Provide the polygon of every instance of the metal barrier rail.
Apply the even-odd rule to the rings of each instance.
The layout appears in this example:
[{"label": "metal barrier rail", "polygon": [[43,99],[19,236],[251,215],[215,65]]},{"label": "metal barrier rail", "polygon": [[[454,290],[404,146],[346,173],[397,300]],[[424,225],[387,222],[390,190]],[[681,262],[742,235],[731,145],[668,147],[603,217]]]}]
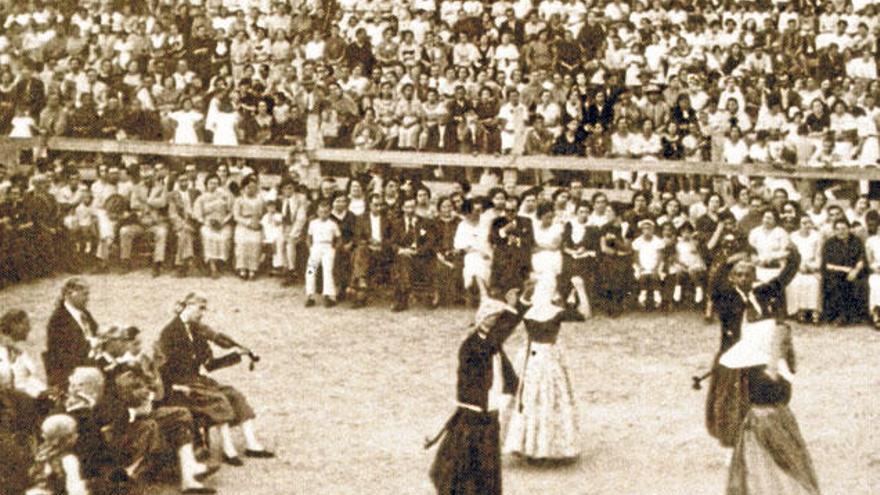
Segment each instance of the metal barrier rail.
[{"label": "metal barrier rail", "polygon": [[[713,162],[652,161],[561,156],[481,155],[403,151],[364,150],[324,148],[308,152],[312,159],[324,162],[359,163],[381,163],[402,167],[414,167],[427,165],[475,167],[585,171],[624,171],[657,173],[679,175],[739,175],[801,179],[867,180],[880,181],[880,167],[839,166],[824,168],[797,167],[784,168],[766,164],[746,164],[738,166]],[[60,151],[114,154],[153,155],[186,158],[206,157],[221,158],[237,158],[257,160],[286,160],[292,151],[289,147],[265,145],[218,146],[208,144],[188,145],[154,141],[80,139],[63,137],[37,138],[18,138],[0,137],[0,154],[35,148]]]}]

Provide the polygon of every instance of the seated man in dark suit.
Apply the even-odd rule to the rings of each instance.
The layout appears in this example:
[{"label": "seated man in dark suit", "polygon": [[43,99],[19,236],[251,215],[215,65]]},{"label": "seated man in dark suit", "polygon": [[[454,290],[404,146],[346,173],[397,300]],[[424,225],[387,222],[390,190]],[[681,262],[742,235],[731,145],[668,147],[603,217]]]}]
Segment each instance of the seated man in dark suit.
[{"label": "seated man in dark suit", "polygon": [[68,377],[75,368],[81,366],[93,366],[94,362],[90,355],[92,348],[91,342],[96,336],[97,324],[87,308],[89,289],[84,280],[77,278],[71,278],[64,285],[57,305],[49,320],[47,327],[47,350],[44,355],[44,362],[48,386],[66,390]]},{"label": "seated man in dark suit", "polygon": [[434,251],[434,238],[433,227],[429,220],[418,217],[415,213],[416,200],[411,196],[404,199],[402,205],[402,216],[393,219],[390,223],[391,235],[391,242],[394,252],[394,260],[392,269],[395,292],[393,311],[401,311],[407,309],[409,296],[412,289],[412,281],[414,270],[418,267],[424,269],[430,265]]},{"label": "seated man in dark suit", "polygon": [[[247,351],[241,348],[228,336],[214,331],[201,322],[208,303],[204,297],[192,292],[178,303],[177,315],[162,331],[159,342],[159,350],[166,360],[159,368],[167,398],[163,405],[187,407],[197,419],[205,420],[208,424],[219,427],[225,463],[235,466],[243,465],[232,440],[230,426],[240,426],[246,441],[245,456],[257,458],[275,457],[273,453],[266,450],[256,438],[253,422],[255,415],[245,397],[233,387],[221,384],[201,373],[201,368],[214,369],[239,361],[230,358],[238,358]],[[232,354],[215,361],[209,341],[223,348],[235,348],[240,354]]]},{"label": "seated man in dark suit", "polygon": [[384,200],[380,194],[371,194],[370,199],[369,210],[357,219],[355,226],[354,249],[352,264],[352,281],[351,286],[355,294],[354,308],[365,306],[370,276],[380,271],[387,266],[391,257],[390,224],[388,217],[384,214]]}]

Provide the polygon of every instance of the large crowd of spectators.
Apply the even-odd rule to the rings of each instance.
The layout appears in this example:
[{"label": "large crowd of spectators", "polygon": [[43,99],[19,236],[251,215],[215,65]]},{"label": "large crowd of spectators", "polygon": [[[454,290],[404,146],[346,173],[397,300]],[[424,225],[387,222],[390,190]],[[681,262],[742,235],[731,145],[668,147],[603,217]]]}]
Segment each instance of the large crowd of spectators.
[{"label": "large crowd of spectators", "polygon": [[[305,148],[334,147],[405,149],[457,152],[548,154],[728,162],[791,162],[820,167],[875,164],[880,155],[877,137],[878,95],[876,67],[880,49],[875,2],[865,0],[820,2],[770,1],[728,2],[527,0],[486,2],[472,0],[391,2],[227,0],[127,2],[34,2],[5,2],[0,39],[0,134],[18,136],[39,134],[233,145],[239,143],[303,144]],[[630,172],[588,176],[596,184],[642,182]],[[663,187],[694,189],[699,184],[677,180]]]}]

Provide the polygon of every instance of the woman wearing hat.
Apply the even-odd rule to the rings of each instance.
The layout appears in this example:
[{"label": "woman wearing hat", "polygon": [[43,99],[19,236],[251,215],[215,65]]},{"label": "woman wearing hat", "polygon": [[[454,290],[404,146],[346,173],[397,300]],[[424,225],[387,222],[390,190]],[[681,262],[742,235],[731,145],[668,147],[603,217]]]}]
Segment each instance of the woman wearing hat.
[{"label": "woman wearing hat", "polygon": [[[745,253],[737,253],[729,258],[726,265],[716,274],[712,289],[713,306],[719,317],[722,331],[721,346],[716,358],[716,365],[720,356],[739,341],[741,332],[755,325],[773,320],[783,309],[784,293],[800,266],[800,256],[796,247],[790,244],[786,248],[786,258],[781,272],[774,278],[756,285],[756,268]],[[706,410],[706,425],[710,434],[726,447],[734,446],[748,406],[748,383],[746,374],[742,370],[721,366],[715,366],[707,395]]]},{"label": "woman wearing hat", "polygon": [[770,319],[743,328],[741,340],[720,357],[719,364],[723,369],[740,372],[747,377],[748,410],[737,438],[728,477],[727,495],[816,495],[820,493],[814,468],[796,420],[788,406],[791,396],[795,360],[789,327]]},{"label": "woman wearing hat", "polygon": [[487,297],[481,297],[481,305],[477,312],[473,332],[464,340],[459,349],[456,409],[438,436],[426,444],[428,448],[442,436],[442,441],[430,470],[430,477],[439,495],[500,495],[502,491],[501,465],[499,439],[500,429],[498,410],[503,408],[504,397],[512,395],[517,388],[518,382],[513,368],[503,351],[503,344],[521,319],[520,309],[514,308],[517,303],[519,289],[511,289],[506,296],[507,304]]},{"label": "woman wearing hat", "polygon": [[571,321],[573,310],[562,307],[556,303],[561,299],[556,291],[556,278],[544,276],[537,281],[531,307],[525,313],[523,317],[528,338],[525,348],[519,353],[517,361],[520,366],[520,383],[504,442],[504,452],[521,455],[528,459],[545,460],[559,460],[575,458],[579,454],[577,410],[562,348],[557,342],[562,321]]}]

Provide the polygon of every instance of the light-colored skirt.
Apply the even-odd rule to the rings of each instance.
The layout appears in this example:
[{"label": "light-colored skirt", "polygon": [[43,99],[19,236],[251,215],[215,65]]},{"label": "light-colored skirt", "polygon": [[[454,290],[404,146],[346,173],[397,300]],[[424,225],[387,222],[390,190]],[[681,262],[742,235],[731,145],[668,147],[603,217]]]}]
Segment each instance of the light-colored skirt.
[{"label": "light-colored skirt", "polygon": [[869,283],[869,311],[876,307],[880,306],[880,274],[871,274],[868,279]]},{"label": "light-colored skirt", "polygon": [[776,406],[752,406],[744,421],[741,434],[734,451],[728,478],[727,495],[816,495],[820,493],[813,465],[795,418],[788,407],[784,405]]},{"label": "light-colored skirt", "polygon": [[517,360],[522,381],[520,393],[513,402],[503,448],[503,453],[514,453],[535,459],[565,459],[577,457],[580,451],[577,444],[579,436],[576,412],[571,385],[561,347],[557,344],[532,343],[529,350],[528,362],[525,364],[526,348],[520,351]]},{"label": "light-colored skirt", "polygon": [[259,267],[262,249],[262,231],[250,229],[241,225],[237,225],[235,229],[234,239],[235,245],[235,265],[237,270],[257,271]]},{"label": "light-colored skirt", "polygon": [[786,289],[786,299],[787,311],[789,315],[793,315],[800,311],[806,310],[813,311],[819,311],[821,308],[821,295],[820,278],[815,274],[811,274],[797,273]]},{"label": "light-colored skirt", "polygon": [[562,270],[562,253],[558,250],[553,251],[547,250],[543,250],[537,252],[532,255],[532,266],[533,272],[536,278],[540,278],[544,276],[558,276]]},{"label": "light-colored skirt", "polygon": [[232,226],[226,225],[219,230],[214,230],[207,226],[201,226],[201,235],[205,261],[215,260],[227,261],[229,256],[229,248],[232,237]]}]

